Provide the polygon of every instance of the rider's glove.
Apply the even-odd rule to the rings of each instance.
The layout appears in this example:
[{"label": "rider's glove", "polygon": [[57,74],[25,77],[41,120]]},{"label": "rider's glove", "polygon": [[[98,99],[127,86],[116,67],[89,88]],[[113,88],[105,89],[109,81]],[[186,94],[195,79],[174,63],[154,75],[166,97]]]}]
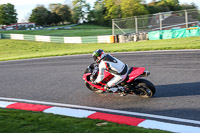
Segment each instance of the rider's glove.
[{"label": "rider's glove", "polygon": [[90,79],[92,81],[94,81],[93,76],[91,76]]},{"label": "rider's glove", "polygon": [[108,85],[104,86],[104,88],[106,91],[107,92],[111,91],[110,90],[108,86],[106,86]]},{"label": "rider's glove", "polygon": [[92,84],[97,84],[97,82],[96,81],[92,81]]}]

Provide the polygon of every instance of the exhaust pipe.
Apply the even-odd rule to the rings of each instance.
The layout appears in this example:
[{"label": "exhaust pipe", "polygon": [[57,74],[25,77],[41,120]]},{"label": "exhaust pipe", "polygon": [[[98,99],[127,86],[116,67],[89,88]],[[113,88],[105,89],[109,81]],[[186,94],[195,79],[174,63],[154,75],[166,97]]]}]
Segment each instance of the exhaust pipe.
[{"label": "exhaust pipe", "polygon": [[146,77],[150,75],[150,72],[148,71],[144,71],[143,74],[140,75],[140,77]]}]

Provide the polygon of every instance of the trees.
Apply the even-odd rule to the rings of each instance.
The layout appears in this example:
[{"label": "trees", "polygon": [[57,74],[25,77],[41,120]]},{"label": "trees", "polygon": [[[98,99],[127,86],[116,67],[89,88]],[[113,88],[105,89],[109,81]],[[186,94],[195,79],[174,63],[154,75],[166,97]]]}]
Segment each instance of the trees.
[{"label": "trees", "polygon": [[51,24],[52,24],[56,25],[62,21],[62,19],[57,13],[53,12],[51,13],[52,17],[51,20]]},{"label": "trees", "polygon": [[151,14],[161,12],[171,11],[175,11],[183,9],[188,9],[195,8],[195,5],[181,5],[179,4],[179,0],[152,0],[152,2],[148,4],[145,4],[144,0],[96,0],[94,7],[91,11],[90,9],[90,5],[85,1],[87,0],[72,0],[72,8],[68,5],[63,5],[59,3],[54,3],[49,5],[49,10],[43,8],[43,9],[38,8],[33,10],[33,11],[29,20],[33,22],[36,22],[36,24],[44,25],[49,24],[55,24],[69,22],[77,23],[84,22],[92,22],[101,25],[111,25],[111,20],[117,18],[123,18],[146,14],[150,13]]},{"label": "trees", "polygon": [[181,4],[181,8],[184,10],[191,9],[197,9],[197,5],[196,7],[195,3],[191,3],[191,5],[186,3],[185,4]]},{"label": "trees", "polygon": [[73,7],[73,19],[74,23],[80,23],[81,21],[85,22],[83,21],[87,21],[87,17],[89,13],[90,9],[90,6],[87,2],[86,4],[86,0],[74,0],[72,1]]},{"label": "trees", "polygon": [[50,11],[43,6],[38,6],[34,9],[33,9],[29,19],[29,22],[35,22],[37,26],[38,25],[50,25],[54,24],[55,25],[61,22],[62,22],[63,25],[65,21],[66,22],[71,22],[72,18],[71,14],[71,10],[69,6],[68,5],[54,4],[50,4],[49,6],[51,11]]},{"label": "trees", "polygon": [[103,0],[103,2],[105,5],[105,15],[104,19],[107,20],[111,21],[111,19],[120,18],[130,17],[140,15],[147,14],[148,12],[144,6],[144,5],[140,3],[143,1],[139,0]]},{"label": "trees", "polygon": [[37,26],[38,25],[43,25],[41,26],[46,25],[51,23],[49,22],[51,17],[51,12],[47,10],[44,6],[37,6],[36,8],[32,10],[32,14],[30,15],[29,22],[35,22]]},{"label": "trees", "polygon": [[106,11],[106,8],[104,2],[103,4],[103,0],[96,0],[95,5],[94,3],[94,8],[91,12],[90,10],[90,18],[91,16],[90,21],[91,21],[96,24],[101,25],[107,25],[107,21],[104,19]]},{"label": "trees", "polygon": [[17,22],[17,14],[15,8],[14,10],[14,5],[13,5],[9,3],[5,4],[0,5],[0,24],[5,25],[7,25],[12,24]]},{"label": "trees", "polygon": [[144,5],[140,4],[141,2],[141,0],[122,0],[120,3],[122,15],[123,18],[133,16],[148,14],[148,11],[145,9]]},{"label": "trees", "polygon": [[53,16],[57,18],[59,21],[60,22],[64,23],[65,22],[71,22],[72,20],[72,8],[71,10],[70,6],[66,5],[63,5],[59,3],[57,3],[53,4],[55,3],[51,4],[50,3],[49,8]]},{"label": "trees", "polygon": [[197,8],[194,4],[189,5],[191,4],[184,4],[180,5],[179,0],[161,0],[157,1],[156,3],[156,1],[149,3],[146,7],[146,8],[149,12],[149,13],[153,14],[152,13],[164,12],[169,11],[175,11],[187,9],[196,9],[194,8],[198,9]]},{"label": "trees", "polygon": [[170,9],[167,4],[166,0],[163,0],[159,1],[156,5],[158,6],[159,12],[165,12],[170,11]]},{"label": "trees", "polygon": [[59,5],[61,6],[56,6],[53,11],[53,13],[57,14],[60,18],[60,20],[62,23],[67,22],[71,22],[72,20],[72,12],[69,6],[67,5]]},{"label": "trees", "polygon": [[116,18],[121,18],[122,17],[121,13],[120,2],[122,0],[104,0],[103,2],[105,5],[106,9],[106,13],[105,18],[106,20],[110,20]]},{"label": "trees", "polygon": [[181,10],[181,7],[179,3],[179,0],[166,0],[167,4],[167,5],[170,9],[170,11],[176,11]]},{"label": "trees", "polygon": [[62,6],[62,4],[58,3],[51,3],[53,4],[49,4],[49,8],[51,12],[55,12],[55,9],[60,6]]},{"label": "trees", "polygon": [[147,14],[148,12],[145,8],[143,4],[140,3],[143,1],[139,0],[106,0],[102,1],[105,3],[106,10],[106,14],[105,19],[112,19],[117,18],[128,17],[140,15]]}]

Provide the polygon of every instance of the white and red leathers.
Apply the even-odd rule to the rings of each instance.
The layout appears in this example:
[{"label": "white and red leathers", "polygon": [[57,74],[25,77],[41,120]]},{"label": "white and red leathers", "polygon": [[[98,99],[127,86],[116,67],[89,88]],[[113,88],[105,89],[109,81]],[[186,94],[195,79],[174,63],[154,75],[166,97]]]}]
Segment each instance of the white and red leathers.
[{"label": "white and red leathers", "polygon": [[99,64],[99,74],[95,81],[97,83],[98,83],[102,81],[104,77],[104,72],[105,70],[111,73],[114,77],[107,83],[106,87],[110,88],[115,86],[117,85],[126,79],[128,72],[129,68],[128,70],[128,65],[124,63],[116,58],[108,54],[106,54],[101,60]]}]

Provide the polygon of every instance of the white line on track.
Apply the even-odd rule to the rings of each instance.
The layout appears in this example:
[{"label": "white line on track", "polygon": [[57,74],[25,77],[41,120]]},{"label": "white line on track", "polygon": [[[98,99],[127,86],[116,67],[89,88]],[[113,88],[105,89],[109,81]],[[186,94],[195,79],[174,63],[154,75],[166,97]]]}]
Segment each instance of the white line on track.
[{"label": "white line on track", "polygon": [[10,98],[0,97],[0,100],[12,101],[17,102],[24,102],[29,103],[40,104],[56,106],[69,107],[74,108],[85,109],[99,111],[114,113],[129,115],[138,116],[153,118],[155,118],[160,119],[173,121],[180,122],[193,124],[197,124],[200,125],[200,121],[186,119],[171,117],[164,116],[158,115],[149,114],[143,113],[133,112],[117,110],[109,109],[100,108],[94,107],[84,106],[68,104],[59,103],[47,102],[42,101],[28,100],[24,99]]}]

